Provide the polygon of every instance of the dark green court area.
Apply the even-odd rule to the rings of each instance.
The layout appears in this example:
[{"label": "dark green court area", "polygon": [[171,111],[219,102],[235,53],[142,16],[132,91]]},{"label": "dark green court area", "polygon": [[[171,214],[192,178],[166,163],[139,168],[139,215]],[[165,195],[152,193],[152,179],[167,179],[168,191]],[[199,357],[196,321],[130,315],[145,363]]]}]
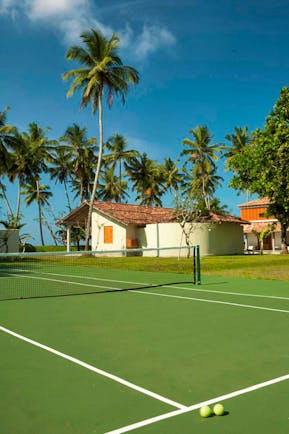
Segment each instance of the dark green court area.
[{"label": "dark green court area", "polygon": [[[162,434],[224,434],[284,434],[289,431],[288,397],[289,393],[289,348],[288,341],[289,319],[289,289],[287,281],[251,280],[203,275],[201,286],[192,285],[192,274],[104,269],[56,264],[53,268],[34,263],[25,267],[15,264],[2,267],[0,276],[1,356],[1,415],[0,430],[2,434],[97,434],[113,432],[128,432],[130,425],[187,407],[284,376],[281,381],[223,400],[227,414],[221,417],[201,418],[197,410],[182,412],[178,415],[139,426],[130,432]],[[74,359],[70,360],[49,350],[54,350]],[[96,368],[99,373],[87,368],[85,364]],[[118,380],[123,380],[136,387],[130,387]],[[104,376],[101,371],[114,377]],[[34,341],[44,347],[35,346]]]}]

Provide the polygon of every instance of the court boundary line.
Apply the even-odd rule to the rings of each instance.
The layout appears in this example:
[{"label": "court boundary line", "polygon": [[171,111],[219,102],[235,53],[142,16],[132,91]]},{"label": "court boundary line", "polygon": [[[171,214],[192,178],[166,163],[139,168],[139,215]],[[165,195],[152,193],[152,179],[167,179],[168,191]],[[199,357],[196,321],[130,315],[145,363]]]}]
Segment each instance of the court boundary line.
[{"label": "court boundary line", "polygon": [[201,299],[193,297],[180,296],[176,295],[164,294],[153,292],[148,292],[141,290],[131,291],[133,290],[128,290],[128,292],[136,294],[142,294],[156,296],[160,296],[170,298],[174,298],[195,301],[204,302],[208,303],[221,304],[238,307],[254,309],[259,310],[273,311],[276,312],[285,313],[289,314],[289,310],[278,309],[252,305],[228,302],[216,300]]},{"label": "court boundary line", "polygon": [[271,379],[264,382],[260,383],[226,394],[204,401],[189,406],[185,409],[180,410],[176,410],[166,413],[131,424],[105,433],[106,434],[120,434],[135,430],[136,429],[167,419],[187,413],[203,407],[201,406],[210,405],[236,397],[262,388],[267,387],[280,382],[284,381],[289,380],[289,374],[287,374],[282,376]]},{"label": "court boundary line", "polygon": [[13,331],[2,326],[0,326],[0,330],[3,332],[21,340],[35,346],[69,361],[75,364],[85,368],[102,376],[119,383],[129,388],[148,396],[171,406],[183,410],[187,408],[186,406],[156,393],[135,384],[122,378],[82,361],[74,357],[68,355],[53,348],[19,334]]}]

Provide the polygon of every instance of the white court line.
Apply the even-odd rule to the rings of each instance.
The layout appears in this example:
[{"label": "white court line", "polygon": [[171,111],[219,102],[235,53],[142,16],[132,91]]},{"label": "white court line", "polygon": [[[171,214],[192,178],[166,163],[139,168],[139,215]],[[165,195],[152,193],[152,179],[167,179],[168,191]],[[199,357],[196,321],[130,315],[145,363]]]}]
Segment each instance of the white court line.
[{"label": "white court line", "polygon": [[274,299],[287,300],[289,301],[289,297],[275,296],[264,295],[256,294],[250,294],[235,292],[224,291],[212,290],[193,288],[170,285],[163,285],[163,287],[168,288],[181,289],[198,292],[214,293],[218,294],[233,295],[249,297]]},{"label": "white court line", "polygon": [[146,285],[150,285],[149,283],[125,281],[116,280],[112,279],[98,278],[96,277],[82,276],[67,274],[56,273],[46,272],[34,271],[22,269],[13,269],[14,271],[18,271],[31,273],[35,274],[48,275],[63,277],[70,277],[79,279],[94,280],[107,282],[122,283],[129,284],[133,284],[142,286]]},{"label": "white court line", "polygon": [[111,431],[104,433],[107,434],[120,434],[135,430],[136,429],[154,423],[180,415],[187,413],[200,408],[203,406],[208,405],[214,404],[218,402],[230,399],[253,391],[287,380],[289,380],[289,374],[287,374],[282,376],[251,386],[230,393],[205,401],[195,404],[184,409],[176,410],[154,417],[133,424]]},{"label": "white court line", "polygon": [[110,290],[121,290],[121,288],[117,287],[112,287],[97,285],[88,284],[84,283],[71,281],[56,279],[46,278],[37,276],[25,275],[10,273],[9,274],[9,275],[18,277],[22,277],[30,279],[35,279],[48,281],[60,283],[66,283],[74,285],[90,287],[105,289]]},{"label": "white court line", "polygon": [[157,400],[161,401],[167,404],[176,408],[184,410],[188,406],[183,405],[144,388],[136,385],[130,382],[103,370],[97,368],[89,364],[68,355],[31,339],[21,335],[9,329],[0,326],[0,330],[17,338],[28,343],[45,350],[56,355],[85,368],[98,374],[108,378],[130,388]]},{"label": "white court line", "polygon": [[[28,271],[24,269],[19,269],[19,271],[32,273],[37,274],[51,275],[56,276],[65,277],[69,277],[81,279],[96,280],[104,281],[118,283],[133,284],[143,286],[148,286],[157,287],[161,286],[165,288],[181,289],[190,291],[211,293],[227,295],[234,295],[248,297],[252,297],[269,299],[288,300],[289,302],[289,297],[275,296],[255,294],[251,294],[236,292],[223,291],[193,288],[185,287],[177,285],[178,286],[167,284],[161,284],[141,282],[135,282],[119,280],[98,278],[97,277],[79,276],[67,274],[56,273],[44,272],[32,271]],[[112,288],[106,287],[109,289],[120,289],[118,288]],[[7,272],[7,274],[18,275]],[[75,283],[73,282],[66,282],[69,283]],[[106,288],[105,286],[100,288]]]},{"label": "white court line", "polygon": [[214,300],[202,299],[191,297],[180,296],[174,295],[164,294],[153,292],[148,292],[140,290],[134,291],[129,290],[129,292],[136,294],[142,294],[154,296],[158,296],[171,298],[188,300],[193,301],[205,302],[209,303],[222,304],[226,305],[239,307],[246,308],[261,310],[271,311],[285,313],[289,313],[289,310],[278,309],[251,305],[235,303],[222,301]]}]

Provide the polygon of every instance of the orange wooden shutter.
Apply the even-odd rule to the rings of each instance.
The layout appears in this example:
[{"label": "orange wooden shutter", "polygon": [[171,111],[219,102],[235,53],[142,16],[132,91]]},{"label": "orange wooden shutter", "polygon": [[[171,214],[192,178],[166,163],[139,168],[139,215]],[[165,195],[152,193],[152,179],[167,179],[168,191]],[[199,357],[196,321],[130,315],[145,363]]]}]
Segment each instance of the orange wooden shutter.
[{"label": "orange wooden shutter", "polygon": [[107,244],[112,244],[113,242],[113,227],[111,226],[104,226],[104,243]]}]

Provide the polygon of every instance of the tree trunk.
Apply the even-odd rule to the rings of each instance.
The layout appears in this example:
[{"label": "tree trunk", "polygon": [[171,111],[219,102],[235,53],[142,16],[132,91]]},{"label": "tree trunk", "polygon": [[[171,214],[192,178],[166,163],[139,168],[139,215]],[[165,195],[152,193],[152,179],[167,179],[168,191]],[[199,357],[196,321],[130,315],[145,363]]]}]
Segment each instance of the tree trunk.
[{"label": "tree trunk", "polygon": [[18,185],[17,200],[16,217],[17,223],[19,222],[20,210],[20,205],[21,189],[21,183],[19,178],[18,181]]},{"label": "tree trunk", "polygon": [[72,210],[70,202],[70,200],[68,192],[67,184],[66,180],[64,180],[64,184],[65,192],[67,200],[67,201],[69,212],[73,211]]},{"label": "tree trunk", "polygon": [[85,232],[86,232],[85,237],[85,251],[89,250],[89,242],[91,226],[91,222],[93,207],[94,202],[96,193],[100,171],[102,161],[103,143],[103,137],[102,106],[102,91],[99,92],[98,98],[99,120],[99,151],[97,165],[91,197],[89,208],[88,215]]},{"label": "tree trunk", "polygon": [[286,254],[288,253],[287,246],[287,229],[288,225],[287,222],[281,222],[281,254]]},{"label": "tree trunk", "polygon": [[39,184],[39,180],[36,180],[37,196],[38,213],[39,217],[39,223],[40,237],[42,245],[43,246],[45,245],[44,240],[43,234],[42,219],[42,214],[40,200]]},{"label": "tree trunk", "polygon": [[1,181],[0,183],[0,187],[2,191],[3,198],[6,204],[8,210],[9,216],[13,217],[14,215],[10,204],[8,199],[6,195],[5,188],[2,183]]}]

